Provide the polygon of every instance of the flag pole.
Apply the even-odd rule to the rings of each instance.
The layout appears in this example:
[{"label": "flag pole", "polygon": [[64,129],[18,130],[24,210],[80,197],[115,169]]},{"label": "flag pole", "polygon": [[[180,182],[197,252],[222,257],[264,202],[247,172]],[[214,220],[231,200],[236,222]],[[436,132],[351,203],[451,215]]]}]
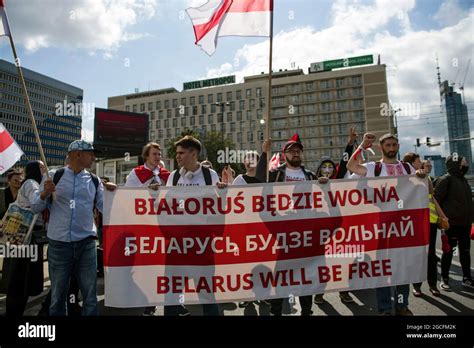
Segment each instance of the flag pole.
[{"label": "flag pole", "polygon": [[39,149],[40,156],[43,163],[46,168],[46,174],[49,179],[49,173],[46,160],[39,135],[34,116],[30,100],[28,94],[26,84],[21,67],[20,59],[18,57],[15,46],[12,33],[10,29],[6,9],[4,6],[4,10],[6,21],[6,25],[8,29],[8,35],[10,42],[13,54],[15,60],[15,64],[19,77],[25,102],[35,135],[37,144]]},{"label": "flag pole", "polygon": [[[268,79],[267,110],[266,135],[266,139],[270,139],[270,129],[272,100],[272,62],[273,40],[273,21],[274,1],[270,0],[270,29],[269,52],[269,70]],[[267,151],[266,176],[266,181],[269,182],[269,162],[270,160],[271,148],[269,154]]]}]

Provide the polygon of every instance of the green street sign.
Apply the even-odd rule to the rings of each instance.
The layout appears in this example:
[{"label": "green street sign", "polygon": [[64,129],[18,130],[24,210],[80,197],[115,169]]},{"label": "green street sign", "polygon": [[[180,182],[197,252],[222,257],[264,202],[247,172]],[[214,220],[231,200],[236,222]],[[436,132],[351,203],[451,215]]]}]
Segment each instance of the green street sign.
[{"label": "green street sign", "polygon": [[196,81],[188,82],[183,83],[183,90],[197,89],[199,88],[216,86],[225,84],[234,83],[235,83],[235,75],[229,75],[231,76],[226,76],[222,77]]},{"label": "green street sign", "polygon": [[356,66],[360,65],[373,64],[373,55],[366,55],[364,56],[353,57],[334,60],[324,61],[323,62],[311,63],[310,68],[310,72],[329,71],[333,69],[347,67]]}]

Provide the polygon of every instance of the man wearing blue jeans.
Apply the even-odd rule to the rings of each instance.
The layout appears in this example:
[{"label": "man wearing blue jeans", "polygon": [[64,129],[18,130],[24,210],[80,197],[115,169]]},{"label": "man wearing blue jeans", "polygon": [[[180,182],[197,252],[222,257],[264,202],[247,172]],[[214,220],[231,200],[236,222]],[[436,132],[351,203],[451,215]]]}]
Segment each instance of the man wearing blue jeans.
[{"label": "man wearing blue jeans", "polygon": [[[56,172],[51,170],[49,179],[43,181],[31,208],[35,212],[42,212],[47,206],[50,211],[50,215],[47,235],[49,240],[48,253],[49,274],[51,282],[51,304],[49,310],[51,316],[67,316],[66,303],[71,274],[76,277],[83,300],[82,315],[98,315],[96,288],[97,277],[96,228],[94,224],[93,212],[94,206],[102,213],[103,201],[103,185],[96,177],[85,169],[90,168],[95,158],[93,145],[83,140],[76,140],[70,144],[68,149],[69,165],[57,171],[59,175],[55,176]],[[113,191],[117,186],[108,184],[107,189]],[[48,198],[55,192],[54,198]]]},{"label": "man wearing blue jeans", "polygon": [[[392,134],[386,134],[381,137],[379,141],[379,148],[382,153],[382,161],[359,164],[359,157],[361,152],[370,148],[375,140],[375,135],[371,133],[366,133],[361,144],[351,157],[347,165],[348,169],[352,172],[362,177],[395,176],[401,176],[415,174],[423,179],[426,175],[423,170],[417,170],[409,164],[398,161],[396,157],[399,150],[399,144],[397,136]],[[395,286],[394,298],[395,302],[395,311],[396,315],[411,316],[414,315],[408,307],[409,288],[409,284]],[[376,293],[378,306],[378,310],[381,315],[392,315],[391,287],[376,288]]]}]

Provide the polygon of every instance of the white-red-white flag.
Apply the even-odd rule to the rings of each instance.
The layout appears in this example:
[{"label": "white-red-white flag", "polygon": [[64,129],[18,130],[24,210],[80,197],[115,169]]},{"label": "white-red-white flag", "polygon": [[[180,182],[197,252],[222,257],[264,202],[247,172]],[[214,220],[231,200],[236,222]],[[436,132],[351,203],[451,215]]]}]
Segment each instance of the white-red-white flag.
[{"label": "white-red-white flag", "polygon": [[1,122],[0,124],[0,174],[4,173],[14,165],[21,157],[24,153],[14,140],[9,133],[5,128]]},{"label": "white-red-white flag", "polygon": [[2,0],[0,0],[0,36],[10,36],[9,24],[8,23],[4,6],[4,1]]},{"label": "white-red-white flag", "polygon": [[280,164],[280,153],[275,153],[272,157],[269,162],[269,171],[271,171],[277,168]]},{"label": "white-red-white flag", "polygon": [[212,55],[215,51],[217,44],[218,37],[225,36],[270,36],[270,24],[271,12],[273,9],[273,0],[210,0],[205,4],[196,8],[189,8],[186,10],[192,22],[196,40],[196,45],[200,46],[208,55]]}]

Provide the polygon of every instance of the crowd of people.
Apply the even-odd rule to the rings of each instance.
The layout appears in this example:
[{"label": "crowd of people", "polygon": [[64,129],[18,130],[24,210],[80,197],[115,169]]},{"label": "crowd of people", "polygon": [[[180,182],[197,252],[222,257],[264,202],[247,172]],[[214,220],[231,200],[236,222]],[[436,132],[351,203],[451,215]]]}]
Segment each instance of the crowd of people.
[{"label": "crowd of people", "polygon": [[[473,289],[470,262],[471,225],[473,220],[471,190],[465,176],[469,166],[464,158],[455,154],[446,158],[447,173],[435,179],[429,176],[432,168],[429,160],[422,161],[417,153],[407,153],[401,162],[397,158],[400,145],[396,135],[386,134],[377,141],[383,157],[379,161],[365,162],[366,153],[374,145],[376,138],[371,132],[364,135],[359,146],[355,129],[351,128],[345,152],[339,161],[322,157],[319,167],[314,170],[304,167],[304,146],[297,135],[284,145],[280,163],[268,171],[268,155],[271,151],[271,138],[263,142],[262,153],[248,152],[244,159],[245,172],[237,175],[230,165],[226,165],[220,175],[213,169],[213,164],[207,160],[200,162],[201,142],[191,136],[186,136],[175,143],[177,169],[170,173],[164,166],[160,145],[152,142],[145,145],[142,154],[144,164],[133,169],[126,179],[125,187],[142,187],[157,190],[162,186],[198,186],[215,185],[221,189],[231,185],[242,185],[275,182],[317,181],[322,186],[332,180],[366,177],[415,175],[421,178],[428,176],[430,217],[427,280],[430,294],[440,297],[440,290],[451,291],[449,274],[454,251],[457,247],[462,270],[462,286]],[[47,174],[42,161],[29,161],[24,170],[14,169],[7,173],[8,186],[0,197],[0,218],[12,202],[33,211],[40,216],[36,221],[33,232],[47,231],[47,247],[48,268],[51,286],[41,311],[44,315],[58,316],[71,315],[78,312],[83,315],[98,315],[97,292],[97,247],[101,226],[98,217],[102,213],[104,189],[114,191],[118,186],[99,178],[88,170],[96,159],[93,145],[83,140],[76,140],[69,145],[67,162],[64,167],[52,170]],[[5,258],[3,264],[1,291],[6,293],[6,315],[19,317],[24,314],[29,296],[35,296],[43,291],[43,243],[39,234],[33,233],[29,243],[38,245],[41,257],[36,260]],[[394,309],[396,315],[414,315],[409,308],[410,284],[375,289],[378,310],[381,315],[391,315]],[[324,293],[299,297],[302,316],[312,315],[313,303],[320,305],[325,302]],[[183,304],[164,306],[164,316],[186,316],[191,314]],[[441,282],[438,289],[436,244],[441,229],[442,248],[441,267]],[[284,299],[263,300],[270,305],[270,315],[281,316]],[[203,315],[223,315],[218,304],[202,304]],[[355,302],[348,291],[338,293],[343,303]],[[412,296],[422,296],[422,283],[412,285]],[[143,308],[143,315],[157,315],[156,306]],[[240,302],[239,307],[246,307],[250,302]],[[397,300],[392,304],[392,290]],[[83,306],[78,306],[80,293]]]}]

